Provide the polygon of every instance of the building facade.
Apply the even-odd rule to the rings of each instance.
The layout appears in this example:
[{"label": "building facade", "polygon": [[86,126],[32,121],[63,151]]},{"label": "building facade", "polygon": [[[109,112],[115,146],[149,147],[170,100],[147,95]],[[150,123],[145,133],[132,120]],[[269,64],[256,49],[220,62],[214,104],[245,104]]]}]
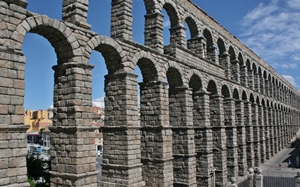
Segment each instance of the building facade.
[{"label": "building facade", "polygon": [[52,126],[52,121],[49,117],[48,111],[46,110],[37,110],[35,111],[27,110],[25,111],[24,120],[24,124],[26,125],[30,125],[29,129],[27,131],[28,134],[38,134],[39,132],[42,128],[46,129],[48,126]]},{"label": "building facade", "polygon": [[[190,186],[211,187],[214,183],[218,186],[226,186],[229,177],[245,176],[248,168],[260,165],[283,148],[293,137],[299,128],[299,91],[282,77],[277,72],[219,24],[189,0],[145,0],[145,46],[132,41],[132,0],[112,0],[111,15],[111,37],[102,36],[92,31],[90,26],[87,22],[88,0],[64,0],[61,21],[27,11],[27,0],[1,0],[0,5],[1,31],[0,46],[0,125],[0,177],[0,186],[28,186],[26,174],[25,156],[27,152],[24,136],[29,126],[24,126],[24,74],[26,59],[22,52],[22,46],[25,35],[30,32],[43,36],[49,41],[54,48],[57,56],[57,65],[53,67],[55,73],[53,123],[51,129],[51,186],[131,186],[139,187],[146,186]],[[105,77],[105,122],[102,128],[104,145],[102,171],[102,181],[97,181],[95,150],[94,144],[96,127],[92,125],[92,66],[89,62],[92,51],[99,51],[104,57],[108,73]],[[170,18],[170,46],[163,46],[163,20],[162,9],[166,10]],[[139,83],[133,69],[137,66],[142,70],[143,82]],[[191,32],[191,40],[186,40],[184,22],[186,22]]]}]

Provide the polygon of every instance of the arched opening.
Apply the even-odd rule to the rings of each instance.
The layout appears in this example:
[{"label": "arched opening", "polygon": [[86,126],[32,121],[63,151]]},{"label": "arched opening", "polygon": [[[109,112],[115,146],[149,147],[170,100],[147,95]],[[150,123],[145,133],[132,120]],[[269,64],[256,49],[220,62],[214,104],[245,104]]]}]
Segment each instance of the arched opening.
[{"label": "arched opening", "polygon": [[241,53],[240,52],[238,56],[239,70],[239,74],[238,72],[240,79],[240,83],[245,87],[247,87],[247,69],[245,65],[243,57]]},{"label": "arched opening", "polygon": [[[14,82],[10,86],[14,85],[8,91],[15,103],[11,108],[15,111],[22,115],[25,125],[30,125],[30,126],[26,133],[26,140],[24,140],[31,151],[26,156],[25,162],[26,160],[25,168],[27,165],[27,175],[30,180],[37,180],[37,178],[42,177],[45,183],[49,183],[50,179],[47,175],[41,176],[41,173],[36,173],[36,168],[32,167],[35,163],[36,166],[40,159],[35,159],[36,154],[32,151],[37,151],[41,146],[40,154],[43,155],[47,164],[45,168],[38,167],[44,171],[51,169],[50,164],[50,158],[49,151],[51,146],[50,141],[50,133],[49,129],[52,125],[53,112],[54,74],[52,67],[57,64],[57,58],[54,49],[49,42],[49,41],[40,35],[31,33],[27,33],[22,44],[22,50],[27,61],[23,63],[18,63],[14,62],[14,69],[8,69],[7,75],[14,78]],[[24,93],[24,99],[19,99]],[[24,84],[22,82],[24,78]],[[20,157],[16,158],[20,160]]]},{"label": "arched opening", "polygon": [[187,50],[188,49],[189,49],[195,52],[197,51],[195,51],[199,46],[200,43],[201,45],[201,41],[199,41],[199,34],[198,30],[197,25],[193,18],[189,17],[188,16],[185,20],[184,26],[186,30]]},{"label": "arched opening", "polygon": [[196,165],[195,161],[193,154],[195,154],[195,148],[194,141],[191,141],[189,137],[190,134],[194,134],[194,130],[187,129],[188,126],[192,126],[192,119],[187,117],[193,115],[192,110],[189,104],[192,100],[192,92],[187,88],[183,86],[182,76],[178,69],[170,67],[167,72],[167,80],[169,84],[169,117],[170,125],[172,129],[172,150],[174,159],[173,162],[173,180],[174,186],[181,186],[187,182],[189,183],[197,178],[190,179],[191,173],[196,172],[196,170],[192,171],[188,169]]},{"label": "arched opening", "polygon": [[227,182],[227,172],[225,172],[227,167],[227,162],[223,162],[223,159],[227,161],[226,152],[224,151],[226,148],[226,132],[224,128],[222,128],[223,119],[221,117],[221,106],[222,100],[220,96],[218,94],[217,87],[216,83],[212,80],[210,80],[207,87],[207,91],[210,92],[209,99],[210,124],[212,129],[212,133],[213,141],[212,139],[213,153],[213,165],[215,169],[215,178],[216,186],[222,186],[226,184]]},{"label": "arched opening", "polygon": [[[163,134],[161,130],[161,119],[165,119],[168,114],[167,104],[163,102],[168,96],[165,90],[167,87],[166,83],[158,81],[158,73],[153,61],[147,58],[142,57],[142,58],[138,60],[135,72],[140,73],[138,78],[139,84],[139,92],[138,96],[140,101],[140,108],[139,106],[140,114],[141,138],[141,151],[142,173],[143,181],[145,181],[146,185],[152,185],[150,184],[160,185],[154,182],[161,178],[163,181],[163,173],[165,168],[160,168],[160,162],[156,161],[163,161],[160,159],[168,157],[162,148],[166,143],[163,141],[157,141],[157,139],[163,139]],[[136,72],[138,68],[141,72]]]},{"label": "arched opening", "polygon": [[238,77],[239,72],[239,68],[237,67],[239,67],[238,60],[237,60],[235,52],[232,46],[229,47],[230,63],[230,79],[234,81],[238,82],[239,76]]},{"label": "arched opening", "polygon": [[253,76],[254,78],[253,73],[253,72],[251,64],[249,59],[247,59],[246,62],[247,71],[248,81],[248,89],[249,87],[252,91],[254,89],[254,85],[253,85],[254,83]]},{"label": "arched opening", "polygon": [[101,181],[102,176],[101,163],[102,165],[103,155],[104,146],[103,129],[105,121],[105,104],[104,81],[104,76],[108,74],[107,68],[106,67],[105,60],[101,52],[95,50],[90,54],[89,64],[95,65],[93,66],[95,67],[91,70],[92,88],[92,125],[96,127],[95,133],[95,137],[94,144],[95,142],[96,160],[96,170],[99,171],[99,172],[97,176],[97,181]]},{"label": "arched opening", "polygon": [[236,133],[234,113],[235,111],[234,105],[234,101],[231,97],[231,95],[228,87],[224,85],[222,87],[222,95],[224,99],[223,102],[223,109],[224,107],[223,113],[224,119],[226,138],[227,159],[227,163],[228,177],[236,177],[237,175],[237,161],[236,154],[237,156],[236,142],[235,144],[236,138]]},{"label": "arched opening", "polygon": [[237,176],[243,176],[247,174],[247,168],[246,157],[247,159],[246,152],[246,132],[244,120],[245,119],[244,115],[244,111],[245,107],[240,95],[239,91],[235,88],[233,92],[233,96],[235,103],[235,123],[236,127],[237,145],[237,156],[238,154],[237,161]]},{"label": "arched opening", "polygon": [[218,38],[217,45],[218,53],[219,61],[219,65],[221,65],[225,71],[226,73],[227,75],[228,73],[229,68],[228,65],[229,65],[228,62],[228,53],[226,51],[225,45],[223,40],[220,38]]},{"label": "arched opening", "polygon": [[264,85],[265,83],[262,70],[260,66],[258,69],[259,83],[260,87],[259,85],[259,91],[261,94],[265,94],[264,91]]},{"label": "arched opening", "polygon": [[251,124],[251,104],[248,100],[248,97],[246,92],[244,90],[242,94],[242,99],[244,103],[244,121],[246,132],[246,144],[247,158],[246,162],[247,164],[247,168],[252,168],[254,165],[254,156],[253,137],[253,128]]},{"label": "arched opening", "polygon": [[[57,103],[61,99],[57,97],[60,92],[57,83],[59,83],[57,71],[57,67],[63,65],[62,55],[64,49],[69,50],[70,51],[69,55],[72,55],[71,47],[65,36],[54,27],[46,25],[39,25],[37,24],[31,28],[30,32],[25,35],[24,41],[20,41],[22,44],[22,50],[27,58],[26,62],[22,53],[15,53],[15,59],[20,59],[17,61],[12,61],[12,66],[16,69],[8,71],[8,74],[14,78],[13,90],[11,90],[10,97],[14,99],[13,109],[15,113],[15,116],[20,115],[20,120],[23,118],[22,124],[29,124],[30,126],[27,136],[28,137],[33,134],[40,137],[38,142],[32,142],[40,144],[45,149],[40,149],[43,153],[48,162],[50,162],[49,150],[53,148],[50,143],[50,139],[51,137],[49,129],[53,127],[53,124],[60,125],[60,121],[57,113],[59,107]],[[36,111],[26,111],[24,116],[24,107],[28,107]],[[35,171],[31,171],[29,170],[28,175],[32,177],[36,174]],[[32,150],[38,150],[36,144],[31,144]],[[50,177],[44,177],[44,179],[48,184],[50,181]],[[68,55],[64,55],[65,60],[69,59]],[[19,160],[23,155],[16,156]],[[45,169],[50,169],[50,163],[47,163],[49,167]],[[25,23],[27,21],[22,21],[21,25]],[[32,19],[38,19],[41,17],[36,17]],[[45,30],[50,32],[41,32]],[[16,123],[13,120],[12,123]],[[64,83],[60,80],[62,84]],[[30,161],[31,159],[26,160]]]},{"label": "arched opening", "polygon": [[176,45],[176,41],[182,36],[177,36],[176,30],[179,28],[177,28],[178,24],[178,17],[175,9],[171,4],[167,3],[165,3],[162,10],[162,13],[164,17],[163,26],[164,24],[163,35],[164,46],[172,45]]},{"label": "arched opening", "polygon": [[261,147],[261,162],[264,163],[268,157],[268,151],[267,151],[269,147],[268,142],[269,137],[268,134],[269,133],[268,128],[268,120],[266,104],[264,99],[262,97],[261,101],[261,105],[259,107],[259,119],[261,116],[261,120],[259,124],[260,125],[260,129]]},{"label": "arched opening", "polygon": [[255,63],[252,64],[253,77],[254,91],[258,92],[259,88],[259,77],[257,67]]},{"label": "arched opening", "polygon": [[213,62],[215,62],[215,58],[216,54],[215,53],[215,49],[216,47],[214,46],[213,39],[211,33],[208,29],[204,29],[203,34],[203,38],[205,39],[202,44],[204,46],[202,47],[203,53],[203,57]]}]

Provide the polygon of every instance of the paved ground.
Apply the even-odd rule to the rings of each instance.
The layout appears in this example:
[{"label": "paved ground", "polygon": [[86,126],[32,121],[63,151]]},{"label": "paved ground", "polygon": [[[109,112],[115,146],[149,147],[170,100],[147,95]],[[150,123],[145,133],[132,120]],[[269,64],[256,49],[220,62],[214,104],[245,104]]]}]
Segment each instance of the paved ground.
[{"label": "paved ground", "polygon": [[[287,147],[283,149],[270,159],[260,166],[258,167],[261,168],[263,173],[262,174],[266,176],[270,176],[291,177],[296,177],[298,171],[300,174],[300,166],[299,168],[300,162],[300,146],[299,148],[300,142],[300,133],[298,133],[297,138],[298,136],[298,140],[296,140],[296,137],[292,142],[291,140],[290,146]],[[291,162],[289,165],[288,162],[289,158]]]}]

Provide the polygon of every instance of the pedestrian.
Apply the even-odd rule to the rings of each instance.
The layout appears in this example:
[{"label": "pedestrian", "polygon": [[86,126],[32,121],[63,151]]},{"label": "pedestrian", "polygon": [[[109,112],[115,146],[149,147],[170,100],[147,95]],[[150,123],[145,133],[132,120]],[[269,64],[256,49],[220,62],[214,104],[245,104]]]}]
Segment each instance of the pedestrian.
[{"label": "pedestrian", "polygon": [[289,158],[288,160],[288,165],[292,164],[291,163],[291,160]]}]

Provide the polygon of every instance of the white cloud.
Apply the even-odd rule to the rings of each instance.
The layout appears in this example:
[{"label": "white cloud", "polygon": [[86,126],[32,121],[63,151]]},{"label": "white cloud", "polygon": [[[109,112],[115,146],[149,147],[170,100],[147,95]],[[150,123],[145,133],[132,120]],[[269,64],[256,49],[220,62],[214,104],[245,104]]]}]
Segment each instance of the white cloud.
[{"label": "white cloud", "polygon": [[284,69],[296,69],[298,67],[297,64],[283,64],[282,67]]},{"label": "white cloud", "polygon": [[247,13],[247,14],[243,19],[243,25],[247,26],[247,25],[251,24],[251,23],[256,21],[267,15],[268,15],[277,10],[278,7],[276,6],[277,4],[277,0],[272,0],[272,2],[268,5],[263,4],[265,3],[260,3],[257,7]]},{"label": "white cloud", "polygon": [[104,108],[105,104],[104,106],[104,97],[99,98],[93,99],[92,103],[93,101],[93,106],[98,106],[96,107]]},{"label": "white cloud", "polygon": [[287,2],[288,6],[294,9],[300,9],[300,0],[288,0]]},{"label": "white cloud", "polygon": [[170,24],[170,20],[165,20],[164,23],[164,27],[169,27],[171,23]]},{"label": "white cloud", "polygon": [[283,59],[291,61],[299,60],[300,58],[295,56],[294,53],[299,53],[300,47],[300,37],[299,33],[300,27],[300,10],[295,9],[295,5],[300,7],[300,0],[290,0],[286,1],[282,0],[272,0],[269,4],[265,4],[261,3],[255,8],[247,13],[242,20],[242,29],[241,40],[251,49],[257,54],[270,64],[274,61],[279,62]]},{"label": "white cloud", "polygon": [[300,61],[300,57],[295,55],[292,55],[292,59],[296,61]]},{"label": "white cloud", "polygon": [[282,75],[284,78],[294,86],[296,87],[297,85],[295,80],[292,76],[288,75]]}]

